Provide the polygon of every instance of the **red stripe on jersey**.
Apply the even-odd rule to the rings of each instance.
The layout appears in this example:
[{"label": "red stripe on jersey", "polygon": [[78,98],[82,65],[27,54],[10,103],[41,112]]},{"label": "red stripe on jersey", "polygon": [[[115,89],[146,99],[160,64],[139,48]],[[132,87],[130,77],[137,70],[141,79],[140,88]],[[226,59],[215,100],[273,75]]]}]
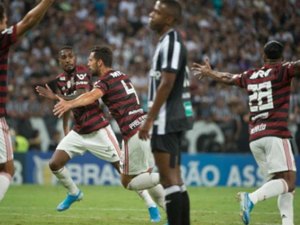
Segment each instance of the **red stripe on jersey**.
[{"label": "red stripe on jersey", "polygon": [[0,86],[0,92],[6,92],[8,90],[7,86]]},{"label": "red stripe on jersey", "polygon": [[8,67],[7,64],[0,64],[0,70],[5,70],[6,71]]}]

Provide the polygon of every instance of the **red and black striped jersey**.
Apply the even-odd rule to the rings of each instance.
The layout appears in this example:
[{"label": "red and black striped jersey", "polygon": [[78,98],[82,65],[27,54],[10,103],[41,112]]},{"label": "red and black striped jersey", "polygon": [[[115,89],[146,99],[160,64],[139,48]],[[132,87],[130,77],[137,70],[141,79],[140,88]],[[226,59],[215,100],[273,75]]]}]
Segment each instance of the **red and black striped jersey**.
[{"label": "red and black striped jersey", "polygon": [[8,56],[10,47],[13,44],[17,41],[16,28],[16,26],[14,25],[2,31],[1,30],[0,37],[0,117],[6,116],[6,112],[7,92],[8,92],[7,85]]},{"label": "red and black striped jersey", "polygon": [[141,106],[136,92],[128,76],[120,71],[114,71],[112,70],[103,76],[94,84],[94,88],[99,88],[103,93],[102,100],[109,110],[112,116],[118,124],[122,134],[123,139],[127,140],[131,137],[138,131],[140,126],[145,118],[145,114]]},{"label": "red and black striped jersey", "polygon": [[267,64],[259,69],[245,71],[245,72],[236,76],[235,81],[237,85],[247,90],[249,98],[248,102],[250,111],[249,131],[250,137],[250,141],[252,141],[265,136],[275,136],[283,138],[290,138],[291,134],[288,128],[288,118],[291,89],[291,82],[294,75],[294,68],[293,63],[281,63],[269,65]]},{"label": "red and black striped jersey", "polygon": [[[105,118],[103,112],[99,106],[99,101],[95,101],[95,102],[89,105],[72,109],[74,117],[74,123],[73,130],[80,134],[87,134],[100,129],[107,126],[109,123]],[[76,95],[76,91],[80,89],[84,89],[89,92],[92,88],[91,76],[86,67],[82,66],[76,66],[75,70],[71,74],[63,73],[59,74],[56,79],[57,86],[62,95],[69,96]]]}]

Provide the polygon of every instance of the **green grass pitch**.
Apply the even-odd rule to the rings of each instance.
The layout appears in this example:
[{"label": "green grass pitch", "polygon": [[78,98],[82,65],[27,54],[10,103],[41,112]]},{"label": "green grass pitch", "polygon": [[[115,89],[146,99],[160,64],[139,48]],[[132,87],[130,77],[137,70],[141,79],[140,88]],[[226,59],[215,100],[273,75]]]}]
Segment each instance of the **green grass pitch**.
[{"label": "green grass pitch", "polygon": [[[0,204],[0,224],[3,225],[104,225],[147,225],[154,224],[149,221],[147,209],[143,202],[135,192],[128,191],[118,186],[82,186],[81,188],[84,193],[84,200],[77,202],[68,210],[63,212],[57,212],[55,209],[57,205],[65,196],[66,192],[64,188],[59,186],[22,185],[20,186],[12,186],[7,193],[5,198]],[[191,203],[191,225],[242,225],[239,215],[239,205],[235,198],[237,191],[250,191],[254,189],[219,187],[209,188],[205,187],[188,187]],[[281,223],[277,207],[277,199],[273,198],[256,205],[251,215],[251,225],[280,225]],[[295,216],[295,225],[300,224],[300,202],[299,195],[296,191],[294,212]],[[157,225],[162,225],[166,223],[166,218],[165,214],[161,209],[162,221]]]}]

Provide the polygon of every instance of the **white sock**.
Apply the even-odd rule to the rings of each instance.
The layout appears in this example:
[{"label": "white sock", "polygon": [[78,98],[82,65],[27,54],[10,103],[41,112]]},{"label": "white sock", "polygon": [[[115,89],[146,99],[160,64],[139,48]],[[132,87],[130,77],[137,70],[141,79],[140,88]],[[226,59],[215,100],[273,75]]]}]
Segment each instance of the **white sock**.
[{"label": "white sock", "polygon": [[282,225],[294,225],[294,223],[293,202],[294,197],[293,193],[289,192],[287,193],[285,193],[278,196],[278,202],[277,200],[278,206],[282,220]]},{"label": "white sock", "polygon": [[255,204],[260,201],[285,193],[288,191],[288,186],[285,180],[283,179],[274,179],[276,180],[271,180],[266,183],[255,191],[249,194],[249,197],[253,204]]},{"label": "white sock", "polygon": [[165,201],[165,192],[163,186],[160,184],[156,185],[155,187],[148,189],[148,191],[151,196],[158,205],[165,210],[166,210]]},{"label": "white sock", "polygon": [[136,176],[131,180],[127,186],[127,189],[132,190],[142,190],[151,188],[159,184],[159,174],[157,173],[151,173],[145,172],[147,173],[143,173]]},{"label": "white sock", "polygon": [[148,191],[147,190],[143,190],[141,191],[137,191],[137,192],[142,199],[143,199],[146,204],[148,208],[151,207],[156,207],[156,205],[152,198],[151,197]]},{"label": "white sock", "polygon": [[66,167],[64,167],[57,171],[52,171],[53,173],[62,184],[66,189],[67,187],[68,192],[72,195],[74,195],[78,194],[79,190],[79,189],[72,179]]},{"label": "white sock", "polygon": [[7,173],[0,173],[0,201],[4,198],[5,194],[7,191],[10,184],[11,178],[11,176]]}]

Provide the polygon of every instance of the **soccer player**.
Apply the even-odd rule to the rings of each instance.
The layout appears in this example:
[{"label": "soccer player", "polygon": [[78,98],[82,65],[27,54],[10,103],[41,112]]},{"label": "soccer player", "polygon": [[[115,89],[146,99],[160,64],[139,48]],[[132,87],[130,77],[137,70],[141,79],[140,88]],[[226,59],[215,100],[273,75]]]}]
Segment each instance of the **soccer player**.
[{"label": "soccer player", "polygon": [[152,128],[151,147],[160,176],[160,180],[165,190],[165,197],[166,207],[169,225],[190,225],[190,206],[188,192],[181,177],[180,162],[181,142],[184,137],[184,131],[192,128],[193,120],[193,113],[190,98],[188,73],[187,64],[187,52],[179,32],[175,30],[175,26],[180,23],[182,10],[180,4],[174,0],[158,0],[155,4],[150,16],[149,24],[151,29],[158,34],[159,38],[152,61],[151,69],[149,73],[150,79],[148,97],[148,104],[149,110],[145,121],[140,130],[139,135],[141,139],[146,140],[150,138],[150,131]]},{"label": "soccer player", "polygon": [[248,193],[242,192],[237,194],[240,200],[241,217],[245,225],[250,224],[250,213],[257,202],[276,196],[278,196],[278,205],[283,225],[294,225],[293,212],[293,191],[295,190],[296,170],[295,162],[290,142],[291,134],[288,128],[288,115],[291,90],[291,82],[294,76],[300,76],[300,60],[293,62],[283,62],[283,52],[284,46],[279,42],[273,40],[265,44],[264,49],[264,65],[260,68],[246,71],[240,74],[233,74],[225,72],[218,72],[211,69],[208,60],[202,65],[195,63],[193,65],[193,70],[197,76],[208,76],[215,80],[226,84],[239,86],[247,91],[249,98],[250,119],[249,123],[250,143],[250,148],[257,163],[268,179],[266,183],[252,193]]},{"label": "soccer player", "polygon": [[160,222],[160,215],[155,203],[147,192],[141,192],[140,190],[148,189],[151,195],[160,206],[164,208],[164,194],[163,189],[159,183],[159,174],[150,171],[154,166],[153,154],[151,154],[149,141],[141,141],[138,137],[138,131],[142,122],[146,116],[141,106],[136,92],[128,76],[121,72],[112,69],[112,52],[110,48],[104,46],[102,47],[95,47],[91,52],[88,59],[88,66],[93,75],[97,75],[100,79],[95,82],[93,90],[84,94],[73,100],[69,101],[59,98],[60,102],[55,105],[54,114],[60,117],[69,110],[76,107],[85,106],[101,98],[104,103],[108,108],[112,116],[119,125],[122,135],[123,140],[122,144],[121,173],[121,180],[124,187],[130,190],[135,190],[140,192],[144,199],[146,200],[152,222]]},{"label": "soccer player", "polygon": [[[73,129],[69,131],[69,123],[70,111],[65,113],[63,117],[63,127],[65,135],[58,145],[50,160],[49,165],[52,172],[60,182],[68,191],[67,197],[57,206],[57,211],[63,211],[68,209],[74,202],[82,199],[83,194],[74,182],[65,166],[70,159],[78,155],[83,155],[87,150],[97,157],[112,163],[112,164],[119,172],[120,151],[117,139],[108,121],[106,120],[97,100],[87,106],[73,109],[74,123]],[[76,65],[76,57],[71,46],[65,46],[60,49],[59,53],[58,60],[63,72],[57,76],[56,85],[64,99],[73,99],[82,94],[92,89],[91,75],[85,66]],[[57,100],[56,96],[48,86],[45,88],[37,85],[36,90],[40,95],[50,99]]]},{"label": "soccer player", "polygon": [[7,25],[8,20],[4,4],[0,1],[0,201],[3,199],[6,192],[7,191],[14,173],[13,154],[13,149],[9,132],[9,128],[6,122],[5,116],[6,116],[7,87],[7,81],[8,57],[9,51],[11,46],[20,39],[25,32],[29,30],[36,25],[43,17],[49,7],[53,4],[54,0],[42,0],[32,9],[24,16],[24,18],[17,23],[9,27]]}]

